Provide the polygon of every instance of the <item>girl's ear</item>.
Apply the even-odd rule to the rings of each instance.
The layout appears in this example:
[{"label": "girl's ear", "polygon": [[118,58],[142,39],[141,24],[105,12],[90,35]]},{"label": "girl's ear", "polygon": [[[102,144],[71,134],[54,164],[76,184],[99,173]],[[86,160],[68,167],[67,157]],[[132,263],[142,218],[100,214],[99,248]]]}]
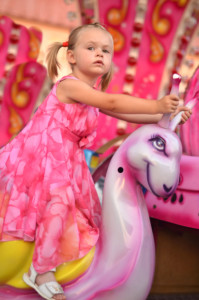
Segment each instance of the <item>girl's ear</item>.
[{"label": "girl's ear", "polygon": [[67,53],[67,59],[70,65],[71,64],[75,64],[76,62],[74,55],[73,50],[68,50]]}]

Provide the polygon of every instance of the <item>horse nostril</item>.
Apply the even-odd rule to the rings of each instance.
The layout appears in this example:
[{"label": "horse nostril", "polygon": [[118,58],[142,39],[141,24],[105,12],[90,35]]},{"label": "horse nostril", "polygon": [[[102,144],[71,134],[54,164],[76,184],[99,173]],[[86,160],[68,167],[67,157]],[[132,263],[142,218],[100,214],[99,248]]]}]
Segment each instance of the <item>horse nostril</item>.
[{"label": "horse nostril", "polygon": [[163,186],[164,189],[167,193],[171,191],[172,187],[168,188],[164,183]]}]

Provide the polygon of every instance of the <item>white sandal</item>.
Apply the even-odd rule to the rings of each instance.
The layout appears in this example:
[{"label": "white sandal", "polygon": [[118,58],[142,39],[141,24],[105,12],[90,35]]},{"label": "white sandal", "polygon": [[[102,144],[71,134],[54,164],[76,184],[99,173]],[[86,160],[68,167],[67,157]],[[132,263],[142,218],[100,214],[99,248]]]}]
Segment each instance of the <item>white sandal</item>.
[{"label": "white sandal", "polygon": [[[36,284],[35,281],[38,274],[34,268],[32,264],[31,263],[30,269],[31,273],[30,277],[27,272],[23,275],[23,279],[26,284],[36,290],[39,295],[45,299],[50,300],[54,300],[53,296],[59,294],[64,294],[64,292],[61,286],[55,281],[46,282],[46,283],[39,285]],[[56,270],[57,269],[53,269],[49,271],[55,272]]]}]

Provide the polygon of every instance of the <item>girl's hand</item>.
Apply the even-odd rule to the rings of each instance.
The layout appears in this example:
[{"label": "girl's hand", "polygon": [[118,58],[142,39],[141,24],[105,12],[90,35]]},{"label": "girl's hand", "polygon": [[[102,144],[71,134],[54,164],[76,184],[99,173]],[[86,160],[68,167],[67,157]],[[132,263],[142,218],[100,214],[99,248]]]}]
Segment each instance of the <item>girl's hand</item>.
[{"label": "girl's hand", "polygon": [[176,95],[170,94],[172,95],[167,95],[163,97],[158,101],[157,101],[159,113],[174,113],[176,110],[179,104],[179,99]]},{"label": "girl's hand", "polygon": [[192,113],[192,110],[191,110],[185,106],[180,106],[176,109],[175,113],[172,114],[171,119],[173,119],[178,113],[182,111],[183,112],[181,116],[181,120],[180,125],[184,124],[190,117]]}]

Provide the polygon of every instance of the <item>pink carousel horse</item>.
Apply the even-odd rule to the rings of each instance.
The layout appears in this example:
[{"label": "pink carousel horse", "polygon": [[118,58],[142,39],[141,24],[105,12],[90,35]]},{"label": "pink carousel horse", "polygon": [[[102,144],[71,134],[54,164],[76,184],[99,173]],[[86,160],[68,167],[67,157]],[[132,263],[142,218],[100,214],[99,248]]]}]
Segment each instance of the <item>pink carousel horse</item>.
[{"label": "pink carousel horse", "polygon": [[[130,135],[115,153],[108,167],[105,182],[102,209],[102,215],[101,232],[99,240],[97,244],[93,260],[90,266],[82,276],[69,283],[64,285],[64,291],[68,300],[87,300],[91,299],[100,300],[117,300],[121,299],[130,300],[142,300],[146,299],[151,287],[153,278],[155,262],[155,252],[154,241],[148,211],[140,184],[150,191],[156,196],[166,198],[173,194],[179,182],[180,168],[180,162],[182,151],[181,143],[177,135],[174,131],[180,120],[178,114],[171,122],[169,114],[162,118],[159,124],[142,126]],[[179,77],[174,78],[174,86],[179,85]],[[23,291],[20,296],[20,299],[27,299]],[[35,294],[31,294],[29,299],[37,299]],[[100,173],[100,166],[95,175],[97,177]],[[192,107],[196,102],[196,99],[191,104]]]}]

